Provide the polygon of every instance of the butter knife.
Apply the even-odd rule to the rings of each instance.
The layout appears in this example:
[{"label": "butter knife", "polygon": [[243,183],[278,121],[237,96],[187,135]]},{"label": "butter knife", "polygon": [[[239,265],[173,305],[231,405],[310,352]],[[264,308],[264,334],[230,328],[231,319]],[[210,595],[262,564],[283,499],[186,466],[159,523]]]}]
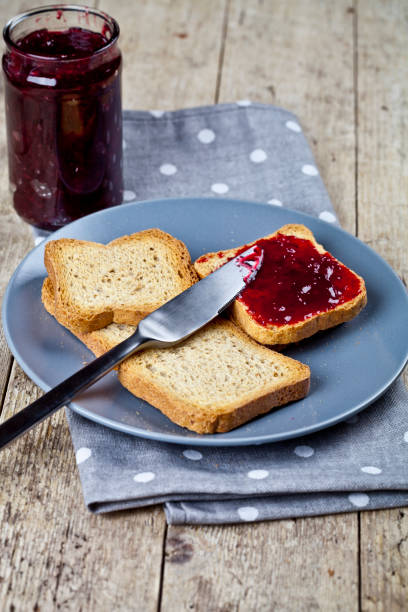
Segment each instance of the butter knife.
[{"label": "butter knife", "polygon": [[0,449],[6,446],[72,400],[76,395],[90,386],[135,352],[145,348],[173,346],[197,331],[227,308],[231,303],[254,277],[262,264],[263,251],[255,245],[231,260],[212,273],[166,303],[143,319],[131,336],[62,382],[0,425]]}]

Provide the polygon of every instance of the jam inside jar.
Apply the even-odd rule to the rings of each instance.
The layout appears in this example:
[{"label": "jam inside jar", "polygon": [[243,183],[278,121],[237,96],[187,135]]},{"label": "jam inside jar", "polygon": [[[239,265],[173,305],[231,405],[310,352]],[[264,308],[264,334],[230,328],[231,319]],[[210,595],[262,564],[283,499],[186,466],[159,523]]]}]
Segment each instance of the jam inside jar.
[{"label": "jam inside jar", "polygon": [[101,209],[121,203],[123,194],[122,163],[121,62],[118,44],[119,28],[115,20],[99,10],[77,6],[62,5],[35,9],[11,19],[4,29],[6,50],[3,56],[10,187],[16,212],[28,223],[46,230],[54,230],[78,218]]}]

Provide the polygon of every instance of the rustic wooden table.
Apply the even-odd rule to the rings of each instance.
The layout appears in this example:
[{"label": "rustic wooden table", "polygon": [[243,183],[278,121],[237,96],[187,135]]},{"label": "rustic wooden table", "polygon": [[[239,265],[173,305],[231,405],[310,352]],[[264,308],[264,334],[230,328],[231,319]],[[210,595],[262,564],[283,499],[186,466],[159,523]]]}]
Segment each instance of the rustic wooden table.
[{"label": "rustic wooden table", "polygon": [[[0,609],[5,610],[187,610],[218,611],[249,610],[408,610],[408,508],[222,527],[167,527],[161,506],[95,517],[85,509],[64,412],[59,413],[1,454]],[[247,98],[286,107],[299,115],[342,225],[380,253],[402,277],[408,279],[407,238],[408,161],[407,157],[408,103],[408,5],[406,0],[257,0],[100,0],[94,4],[116,17],[121,27],[121,46],[124,57],[124,107],[171,109]],[[2,294],[14,269],[34,243],[29,228],[18,219],[8,204],[5,129],[2,115],[0,135],[0,288]],[[1,335],[0,394],[3,420],[41,394],[14,362]],[[1,22],[37,2],[0,0]]]}]

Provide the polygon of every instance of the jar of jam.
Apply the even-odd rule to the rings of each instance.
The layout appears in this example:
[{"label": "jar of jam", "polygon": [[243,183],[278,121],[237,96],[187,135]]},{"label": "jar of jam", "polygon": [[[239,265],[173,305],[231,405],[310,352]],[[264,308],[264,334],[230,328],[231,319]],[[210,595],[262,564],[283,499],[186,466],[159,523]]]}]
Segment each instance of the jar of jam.
[{"label": "jar of jam", "polygon": [[3,58],[10,186],[15,209],[24,220],[38,228],[54,230],[78,218],[98,210],[122,203],[123,190],[122,167],[121,61],[118,45],[119,27],[115,20],[99,10],[73,5],[38,7],[12,19],[7,24],[3,32],[6,48]]}]

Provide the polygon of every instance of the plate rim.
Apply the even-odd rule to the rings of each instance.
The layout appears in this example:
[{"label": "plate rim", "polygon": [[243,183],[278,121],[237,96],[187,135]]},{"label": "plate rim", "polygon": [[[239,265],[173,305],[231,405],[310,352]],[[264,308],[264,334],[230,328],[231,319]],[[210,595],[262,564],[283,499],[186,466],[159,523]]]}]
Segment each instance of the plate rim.
[{"label": "plate rim", "polygon": [[[235,446],[246,446],[280,442],[311,434],[342,422],[363,410],[380,398],[400,375],[408,361],[408,344],[406,345],[405,355],[401,360],[399,366],[377,391],[350,409],[318,423],[301,427],[290,431],[276,434],[271,433],[258,436],[243,436],[239,438],[222,438],[222,434],[212,434],[220,437],[210,439],[188,430],[188,436],[151,431],[110,419],[83,408],[74,401],[66,406],[83,417],[114,430],[141,438],[181,445],[230,447]],[[97,216],[103,216],[117,211],[119,207],[115,206],[101,210],[76,220],[52,233],[29,251],[16,268],[9,280],[3,298],[1,312],[3,330],[8,347],[19,365],[32,381],[45,391],[52,389],[31,367],[21,355],[14,342],[7,323],[9,301],[15,281],[28,260],[50,240],[58,239],[66,230],[82,224]],[[121,210],[141,205],[168,204],[181,201],[194,203],[207,202],[222,204],[224,202],[250,205],[271,208],[270,204],[261,201],[231,198],[195,197],[172,197],[143,200],[137,200],[120,205]],[[342,228],[303,212],[284,207],[278,211],[284,210],[304,219],[306,224],[309,219],[323,228],[329,228],[352,239],[366,249],[385,266],[404,291],[406,289],[400,278],[387,261],[378,254],[373,248]],[[408,306],[408,291],[405,291],[405,298]]]}]

